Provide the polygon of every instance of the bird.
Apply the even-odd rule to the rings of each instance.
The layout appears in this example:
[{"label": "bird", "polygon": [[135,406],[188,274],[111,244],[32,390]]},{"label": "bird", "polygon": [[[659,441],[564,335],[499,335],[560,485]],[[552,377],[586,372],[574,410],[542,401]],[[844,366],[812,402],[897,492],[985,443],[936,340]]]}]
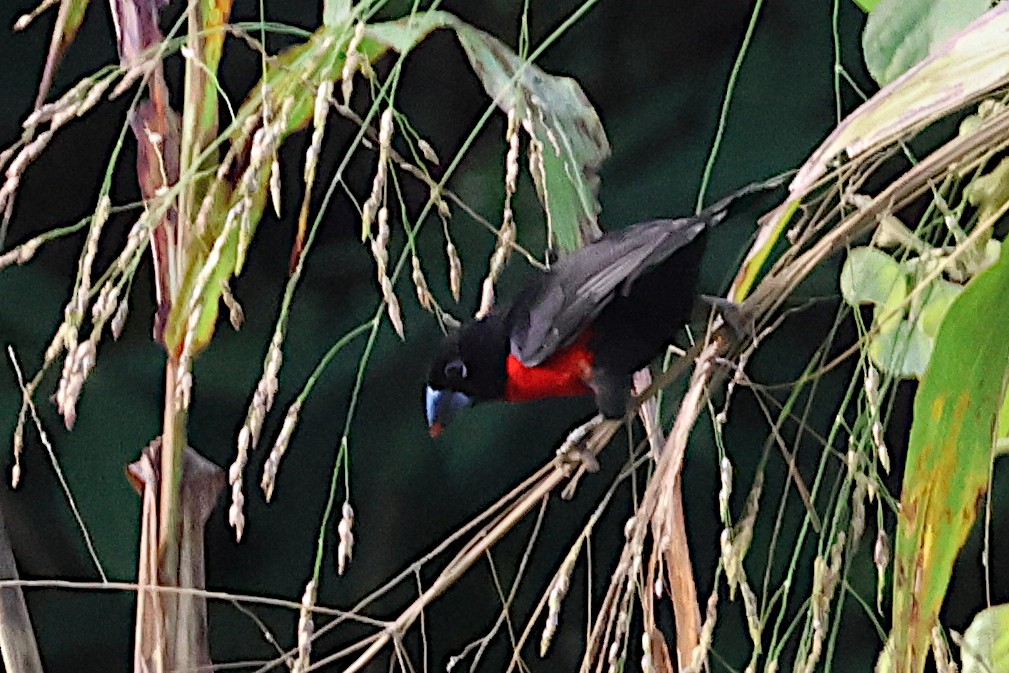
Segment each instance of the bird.
[{"label": "bird", "polygon": [[699,272],[710,228],[724,220],[731,206],[744,197],[778,187],[790,173],[745,186],[693,216],[645,221],[606,234],[560,259],[530,279],[508,308],[492,310],[487,316],[450,329],[441,342],[429,371],[426,392],[426,413],[430,436],[437,437],[461,409],[489,401],[521,402],[554,397],[592,396],[602,418],[622,419],[631,407],[633,373],[648,366],[672,341],[688,320],[696,300]]}]

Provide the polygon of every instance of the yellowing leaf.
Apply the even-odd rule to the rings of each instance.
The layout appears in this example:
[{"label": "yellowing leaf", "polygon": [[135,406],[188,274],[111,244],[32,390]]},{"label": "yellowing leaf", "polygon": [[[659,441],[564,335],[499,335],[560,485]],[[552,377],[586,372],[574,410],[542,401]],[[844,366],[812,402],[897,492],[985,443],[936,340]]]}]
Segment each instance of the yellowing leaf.
[{"label": "yellowing leaf", "polygon": [[1009,283],[1009,255],[1003,255],[999,262],[974,278],[951,305],[939,329],[931,359],[916,395],[896,536],[893,609],[894,670],[900,673],[921,673],[930,644],[930,633],[942,604],[957,555],[975,522],[977,507],[986,489],[998,418],[1005,396],[1006,373],[1009,366],[1009,341],[1004,336],[1004,325],[1009,324],[1009,303],[1004,300]]},{"label": "yellowing leaf", "polygon": [[753,287],[764,270],[765,265],[778,241],[793,217],[801,202],[797,199],[787,202],[775,210],[772,219],[764,224],[757,232],[756,239],[747,253],[746,257],[739,271],[734,279],[728,295],[732,301],[739,302],[743,300]]},{"label": "yellowing leaf", "polygon": [[921,310],[920,319],[921,328],[925,334],[933,337],[937,335],[942,322],[949,308],[962,291],[963,286],[938,278],[925,292],[922,296],[925,303]]}]

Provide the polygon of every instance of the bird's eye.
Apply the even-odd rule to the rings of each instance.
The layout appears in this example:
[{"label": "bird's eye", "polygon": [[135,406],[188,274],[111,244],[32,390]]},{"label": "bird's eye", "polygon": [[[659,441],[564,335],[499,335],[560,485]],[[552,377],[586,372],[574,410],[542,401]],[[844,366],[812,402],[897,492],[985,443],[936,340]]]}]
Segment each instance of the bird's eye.
[{"label": "bird's eye", "polygon": [[468,373],[466,365],[460,360],[456,359],[448,363],[445,367],[445,373],[446,377],[451,378],[465,379],[467,377]]}]

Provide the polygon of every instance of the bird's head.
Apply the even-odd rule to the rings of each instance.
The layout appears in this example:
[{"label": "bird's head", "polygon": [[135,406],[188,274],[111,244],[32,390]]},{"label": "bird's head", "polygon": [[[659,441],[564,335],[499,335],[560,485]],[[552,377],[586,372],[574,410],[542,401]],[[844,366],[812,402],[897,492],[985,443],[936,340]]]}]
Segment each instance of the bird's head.
[{"label": "bird's head", "polygon": [[504,321],[493,316],[469,323],[450,331],[443,339],[429,372],[426,393],[426,412],[430,436],[437,437],[459,409],[484,401],[499,399],[504,395],[506,379],[506,361],[508,353],[508,337]]}]

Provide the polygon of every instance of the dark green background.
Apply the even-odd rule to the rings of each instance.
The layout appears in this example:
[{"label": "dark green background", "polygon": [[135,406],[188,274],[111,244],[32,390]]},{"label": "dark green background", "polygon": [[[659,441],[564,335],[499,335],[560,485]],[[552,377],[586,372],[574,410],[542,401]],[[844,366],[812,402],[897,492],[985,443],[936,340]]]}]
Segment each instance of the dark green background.
[{"label": "dark green background", "polygon": [[[331,544],[319,602],[346,607],[427,551],[549,457],[560,437],[592,408],[587,401],[551,401],[521,406],[491,406],[465,413],[437,443],[427,437],[420,399],[427,362],[438,333],[435,321],[416,306],[411,285],[399,283],[408,333],[404,344],[384,325],[366,380],[351,438],[352,500],[357,515],[355,560],[344,578],[335,577]],[[691,211],[732,61],[751,12],[743,3],[691,1],[658,3],[603,1],[543,55],[542,68],[577,78],[605,123],[614,153],[602,169],[602,220],[607,227]],[[286,407],[326,348],[375,309],[373,260],[357,236],[359,223],[344,196],[332,203],[292,314],[278,401],[247,475],[247,529],[242,544],[234,544],[223,501],[207,527],[208,587],[298,599],[310,574],[320,516],[363,341],[358,341],[335,360],[306,406],[269,508],[258,489],[260,466]],[[110,578],[134,579],[140,502],[124,480],[124,467],[160,429],[163,356],[151,339],[152,293],[145,266],[131,295],[131,319],[122,341],[105,340],[79,406],[78,426],[68,434],[45,398],[39,403],[62,465]],[[767,2],[737,89],[708,201],[743,184],[798,165],[835,123],[830,2]],[[223,467],[232,462],[236,434],[258,376],[285,279],[306,138],[301,133],[283,151],[285,217],[262,220],[244,275],[232,286],[249,319],[239,334],[222,324],[212,346],[196,363],[191,444]],[[111,148],[124,120],[125,100],[107,104],[65,129],[25,176],[10,234],[10,244],[91,213]],[[125,594],[33,590],[28,600],[48,670],[128,670],[133,598]],[[95,577],[41,445],[30,432],[22,489],[2,488],[0,503],[25,577]],[[447,164],[488,102],[454,39],[447,33],[432,36],[408,59],[398,104]],[[81,235],[45,248],[31,265],[0,272],[0,343],[13,344],[28,371],[40,361],[72,286]],[[618,442],[603,455],[604,472],[588,480],[572,503],[553,500],[513,615],[521,624],[627,451]],[[756,380],[769,383],[794,379],[823,335],[836,307],[836,259],[802,288],[803,294],[832,298],[794,320],[764,348],[749,371]],[[492,625],[497,602],[485,563],[427,613],[432,665],[437,668]],[[683,477],[699,590],[707,596],[717,553],[717,465],[708,421],[700,422]],[[13,142],[34,98],[52,21],[53,12],[23,35],[0,31],[0,145]],[[496,115],[449,185],[492,222],[500,219],[503,121]],[[738,513],[768,430],[747,393],[735,400],[727,444],[739,471],[733,507]],[[105,3],[95,3],[57,79],[56,90],[115,58],[111,19]],[[212,651],[217,662],[273,656],[254,624],[227,604],[211,604]],[[545,663],[529,653],[534,670],[572,670],[583,646],[584,565],[577,572],[552,652]],[[493,238],[457,210],[451,224],[467,271],[458,316],[473,312]],[[713,235],[702,281],[707,291],[722,290],[751,229],[738,219]],[[521,2],[446,2],[443,7],[515,45]],[[869,670],[879,646],[864,616],[851,608],[834,662],[835,670]],[[594,578],[599,592],[613,568],[631,502],[625,491],[593,540]],[[739,604],[723,603],[715,669],[745,667],[749,650]],[[778,457],[772,460],[749,571],[759,578],[784,473]],[[430,283],[439,299],[450,306],[438,223],[427,222],[420,241]],[[259,58],[230,42],[222,66],[225,88],[239,96],[256,78]],[[857,50],[863,14],[842,0],[839,21],[844,63],[870,91]],[[521,241],[539,250],[543,223],[530,182],[523,179],[517,216]],[[534,0],[530,13],[533,45],[544,39],[577,4]],[[813,427],[829,427],[847,371],[843,367],[827,377],[814,406]],[[318,2],[267,2],[268,18],[310,28],[318,22]],[[317,184],[325,184],[355,129],[333,116]],[[974,565],[962,583],[949,617],[961,629],[981,595]],[[527,524],[502,544],[494,556],[498,571],[510,583],[530,528]],[[113,203],[137,199],[131,139],[114,177]],[[6,363],[0,376],[0,423],[10,437],[20,398]],[[870,529],[849,581],[871,600]],[[363,153],[353,162],[349,182],[358,195],[369,189],[375,158]],[[284,644],[291,642],[296,614],[264,609],[261,614]],[[412,596],[408,585],[367,611],[372,616],[389,617]],[[30,4],[21,1],[0,5],[0,26],[9,26]],[[809,478],[821,451],[808,441],[799,459]],[[506,274],[502,295],[528,271],[517,257]],[[120,241],[131,220],[113,217],[105,241]],[[237,2],[236,18],[255,19],[257,2]],[[351,637],[348,633],[319,643],[318,651],[331,649]],[[498,644],[486,666],[497,671],[505,649]],[[794,531],[787,523],[780,548],[788,551]],[[896,418],[907,416],[906,394],[897,400]],[[409,193],[414,206],[427,194],[414,186]],[[904,437],[891,438],[900,464]],[[44,383],[42,399],[54,391],[53,375]],[[854,336],[850,325],[841,330],[842,344]],[[857,102],[844,87],[847,110]],[[977,559],[975,541],[964,558]],[[796,582],[808,583],[808,565]],[[168,68],[177,85],[178,63]]]}]

